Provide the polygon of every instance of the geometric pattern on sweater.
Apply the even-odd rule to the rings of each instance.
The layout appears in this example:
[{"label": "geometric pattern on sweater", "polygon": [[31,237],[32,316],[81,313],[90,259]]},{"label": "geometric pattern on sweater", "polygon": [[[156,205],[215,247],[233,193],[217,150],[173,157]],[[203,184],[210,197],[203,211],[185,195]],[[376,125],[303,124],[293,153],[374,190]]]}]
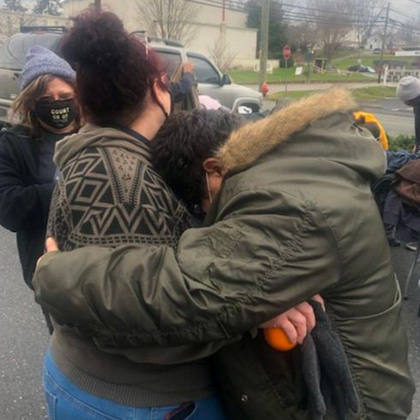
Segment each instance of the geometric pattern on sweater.
[{"label": "geometric pattern on sweater", "polygon": [[142,143],[139,142],[139,153],[119,147],[88,147],[77,154],[64,165],[52,199],[48,228],[48,234],[56,238],[60,249],[67,251],[84,246],[98,246],[115,247],[119,245],[133,243],[152,245],[167,245],[175,248],[182,233],[191,226],[191,218],[185,207],[176,197],[149,163],[148,154],[142,152]]}]

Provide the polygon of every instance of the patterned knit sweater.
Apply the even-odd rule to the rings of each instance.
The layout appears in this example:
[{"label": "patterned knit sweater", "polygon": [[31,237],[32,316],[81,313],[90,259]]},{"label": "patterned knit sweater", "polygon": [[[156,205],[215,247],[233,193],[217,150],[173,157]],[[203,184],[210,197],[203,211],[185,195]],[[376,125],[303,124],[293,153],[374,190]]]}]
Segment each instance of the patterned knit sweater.
[{"label": "patterned knit sweater", "polygon": [[[191,221],[189,213],[150,165],[150,152],[147,140],[133,132],[87,125],[77,134],[68,137],[57,144],[55,160],[61,173],[60,178],[53,195],[47,233],[56,239],[61,250],[69,251],[79,247],[96,245],[110,247],[133,243],[176,246],[181,233],[190,226]],[[212,391],[207,363],[201,362],[170,366],[151,365],[142,361],[133,350],[113,349],[111,353],[96,348],[91,340],[70,328],[57,325],[52,340],[53,356],[61,371],[80,388],[99,397],[110,399],[121,404],[136,406],[170,405],[210,395]]]}]

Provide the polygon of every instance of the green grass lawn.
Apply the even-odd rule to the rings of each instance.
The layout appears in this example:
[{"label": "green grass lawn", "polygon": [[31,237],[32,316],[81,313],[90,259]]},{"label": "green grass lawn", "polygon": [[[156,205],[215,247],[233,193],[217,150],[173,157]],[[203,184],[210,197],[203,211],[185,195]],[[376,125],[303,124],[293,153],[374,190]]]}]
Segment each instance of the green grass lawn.
[{"label": "green grass lawn", "polygon": [[[375,75],[366,76],[365,74],[351,74],[347,75],[329,74],[319,74],[311,73],[309,81],[318,83],[323,82],[327,83],[342,82],[375,82]],[[307,81],[307,76],[295,76],[295,67],[287,69],[275,69],[272,75],[267,75],[267,82],[273,84],[284,83],[286,80],[292,83],[303,83]],[[353,65],[357,64],[359,56],[357,51],[344,50],[338,58],[332,60],[332,66],[342,71]],[[257,84],[259,76],[258,72],[242,70],[231,70],[227,72],[232,78],[235,83],[242,84]],[[367,66],[374,67],[374,62],[380,60],[380,54],[362,54],[362,64]],[[388,60],[405,62],[410,65],[416,63],[417,59],[413,57],[397,57],[390,54],[385,54],[384,61]],[[306,70],[306,65],[303,69]]]},{"label": "green grass lawn", "polygon": [[[343,75],[333,74],[319,74],[311,73],[310,78],[310,82],[323,82],[327,83],[340,82],[366,82],[373,81],[376,79],[360,74]],[[267,75],[267,83],[271,84],[284,83],[286,80],[291,83],[303,83],[307,81],[307,76],[295,76],[295,68],[288,69],[275,69],[272,75]],[[242,84],[258,84],[259,73],[253,71],[235,70],[231,70],[227,72],[232,78],[235,83]]]},{"label": "green grass lawn", "polygon": [[[349,67],[358,63],[358,59],[359,57],[357,53],[351,58],[339,58],[332,60],[332,65],[337,68],[341,70],[345,70]],[[372,54],[370,55],[362,55],[361,60],[362,58],[362,64],[367,66],[374,67],[374,61],[380,61],[380,54]],[[412,57],[397,57],[393,55],[384,55],[384,61],[388,60],[406,62],[410,65],[412,63],[416,62],[416,58]]]},{"label": "green grass lawn", "polygon": [[[390,87],[378,86],[366,87],[368,88],[357,89],[351,90],[355,98],[361,100],[376,100],[388,98],[395,98],[395,88]],[[285,98],[300,99],[318,92],[319,91],[294,91],[286,93],[284,92],[280,92],[274,93],[268,96],[267,99],[274,100]]]},{"label": "green grass lawn", "polygon": [[373,87],[368,87],[360,89],[356,89],[352,92],[356,98],[360,100],[374,100],[390,98],[396,98],[396,89],[392,87],[378,86],[371,86]]}]

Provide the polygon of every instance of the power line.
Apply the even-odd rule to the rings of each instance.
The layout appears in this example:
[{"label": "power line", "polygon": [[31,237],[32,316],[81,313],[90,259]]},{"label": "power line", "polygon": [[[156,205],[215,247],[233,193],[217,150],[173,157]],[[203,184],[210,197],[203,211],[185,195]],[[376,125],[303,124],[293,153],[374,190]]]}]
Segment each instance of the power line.
[{"label": "power line", "polygon": [[397,14],[408,19],[412,19],[413,18],[400,12],[394,9],[390,9],[392,12]]},{"label": "power line", "polygon": [[[340,14],[340,16],[351,16],[357,18],[361,15],[358,13],[345,12],[340,10],[332,10],[320,9],[312,7],[302,6],[298,6],[293,4],[285,3],[278,3],[279,7],[284,8],[282,7],[287,7],[293,9],[312,11],[320,13],[325,13],[335,15]],[[261,6],[250,4],[244,4],[237,1],[231,1],[233,0],[227,2],[237,8],[241,8],[244,12],[249,11],[250,8],[261,10]],[[215,4],[219,3],[220,5],[220,0],[203,0],[208,1]]]},{"label": "power line", "polygon": [[[334,14],[334,16],[317,16],[312,14],[279,10],[271,10],[270,14],[287,21],[292,21],[325,24],[333,24],[331,25],[344,24],[351,25],[356,27],[361,26],[360,20],[355,20],[350,18],[346,18],[346,13],[340,13],[340,19],[337,15],[339,12],[329,12]],[[222,3],[218,3],[215,1],[209,3],[204,0],[184,0],[193,3],[218,8],[222,8]],[[246,13],[250,11],[250,9],[240,9],[232,8],[231,3],[226,5],[229,10],[242,12]],[[381,21],[377,20],[372,23],[374,24],[381,23]],[[348,16],[356,16],[352,14],[348,14]],[[260,9],[258,6],[253,6],[256,8]]]},{"label": "power line", "polygon": [[[352,20],[345,18],[337,18],[337,12],[331,11],[327,13],[334,13],[336,17],[330,16],[321,16],[311,15],[306,13],[281,10],[271,10],[270,13],[286,21],[293,22],[297,22],[313,24],[343,25],[345,24],[350,25],[356,28],[363,27],[363,22],[359,20]],[[221,9],[222,5],[221,0],[183,0],[189,2]],[[409,30],[416,34],[420,34],[417,28],[413,28],[408,29],[405,23],[394,19],[390,19],[392,22],[391,27],[405,31]],[[234,5],[241,6],[245,6],[245,5],[229,1],[226,4],[226,8],[230,10],[247,13],[251,9],[242,7],[238,8],[232,6]],[[379,27],[383,26],[385,18],[383,16],[379,16],[373,21],[369,23],[373,25],[371,26]],[[301,10],[314,10],[318,12],[326,12],[325,10],[311,8],[286,4],[282,4],[282,6],[292,7]],[[354,14],[340,13],[340,16],[357,16]],[[258,8],[260,11],[260,6],[250,6],[255,9]]]},{"label": "power line", "polygon": [[390,24],[393,28],[398,29],[404,31],[413,33],[417,35],[420,35],[420,30],[405,23],[400,22],[390,18],[389,20],[390,22]]},{"label": "power line", "polygon": [[[293,9],[303,10],[308,11],[313,11],[318,13],[335,15],[346,16],[350,16],[355,18],[359,18],[361,14],[355,13],[346,12],[339,10],[331,10],[321,9],[303,6],[299,6],[291,4],[285,3],[278,3],[279,8],[287,7]],[[256,10],[256,9],[261,10],[261,6],[249,4],[244,4],[237,1],[228,0],[225,6],[231,10],[245,12],[249,12],[250,8]],[[222,7],[222,0],[184,0],[187,1],[207,5],[213,7]],[[270,13],[277,12],[277,10],[275,9],[270,11]]]},{"label": "power line", "polygon": [[[315,20],[319,23],[335,24],[336,23],[347,25],[351,24],[351,25],[356,27],[361,25],[363,23],[359,20],[351,20],[345,17],[342,18],[338,17],[317,17],[315,16],[297,12],[282,12],[285,19],[290,18],[299,18],[311,20]],[[383,20],[372,20],[369,24],[383,24]]]}]

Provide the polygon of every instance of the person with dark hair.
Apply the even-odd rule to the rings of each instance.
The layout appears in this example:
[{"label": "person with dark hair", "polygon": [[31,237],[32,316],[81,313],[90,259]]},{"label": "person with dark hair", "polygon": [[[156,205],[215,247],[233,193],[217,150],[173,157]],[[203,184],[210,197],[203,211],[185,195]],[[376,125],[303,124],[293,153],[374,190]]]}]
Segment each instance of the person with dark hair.
[{"label": "person with dark hair", "polygon": [[[169,184],[176,195],[182,198],[193,214],[203,215],[211,205],[208,200],[203,206],[202,197],[206,196],[207,184],[202,180],[203,170],[202,163],[207,159],[215,156],[217,151],[227,140],[231,133],[246,122],[241,115],[222,110],[218,111],[199,110],[188,113],[183,111],[173,115],[160,130],[152,145],[152,162],[156,170],[166,182],[170,180]],[[176,153],[174,153],[174,144],[176,144]]]},{"label": "person with dark hair", "polygon": [[55,184],[56,167],[53,161],[53,154],[57,142],[78,129],[80,125],[80,118],[74,92],[76,75],[68,63],[46,48],[39,46],[35,46],[29,49],[20,77],[20,92],[14,101],[12,106],[13,120],[19,123],[0,133],[0,224],[7,229],[16,233],[18,250],[24,278],[27,285],[32,288],[32,278],[38,258],[43,254],[47,220],[51,198]]},{"label": "person with dark hair", "polygon": [[[357,413],[353,403],[342,413],[334,403],[350,397],[339,385],[326,400],[326,419],[344,419],[406,420],[411,410],[414,387],[407,359],[407,341],[400,317],[401,294],[393,269],[383,226],[370,187],[385,172],[386,160],[383,150],[370,134],[355,125],[352,113],[356,105],[348,91],[332,90],[303,99],[259,122],[243,126],[233,134],[210,161],[203,162],[200,180],[202,202],[212,201],[203,228],[189,229],[181,236],[177,249],[161,246],[126,246],[110,250],[92,247],[65,253],[53,252],[41,258],[34,279],[37,299],[64,325],[84,327],[100,347],[115,351],[116,345],[158,351],[151,345],[160,344],[169,349],[195,343],[201,355],[214,353],[218,344],[223,343],[219,361],[225,368],[219,371],[239,419],[295,418],[304,419],[315,418],[302,405],[299,387],[287,362],[290,356],[260,345],[261,341],[255,339],[255,326],[317,293],[324,298],[333,331],[340,337],[349,361],[360,404]],[[226,340],[236,341],[239,335],[247,341],[226,347]],[[336,361],[333,357],[327,371],[334,376]],[[183,126],[178,130],[190,132]]]},{"label": "person with dark hair", "polygon": [[[47,233],[56,239],[61,249],[69,251],[94,245],[110,248],[120,245],[137,243],[149,245],[176,247],[180,236],[191,224],[191,217],[184,205],[164,182],[152,166],[150,160],[150,145],[156,134],[171,112],[170,86],[155,53],[134,36],[130,36],[124,29],[121,21],[112,13],[88,11],[75,19],[74,26],[62,44],[63,56],[76,67],[78,99],[87,123],[78,133],[63,140],[57,147],[55,160],[61,173],[52,200]],[[103,348],[83,331],[89,328],[89,322],[80,329],[74,329],[55,323],[50,350],[46,354],[44,384],[51,418],[69,419],[128,418],[160,420],[182,418],[210,420],[222,420],[226,418],[213,383],[209,363],[202,358],[209,354],[209,348],[217,349],[230,339],[208,344],[202,349],[196,345],[174,347],[134,347],[118,340],[113,349]],[[303,314],[309,304],[304,303],[273,320],[273,325],[296,322],[300,329],[296,339],[302,340],[313,313]],[[125,299],[125,292],[110,299],[123,303]]]}]

